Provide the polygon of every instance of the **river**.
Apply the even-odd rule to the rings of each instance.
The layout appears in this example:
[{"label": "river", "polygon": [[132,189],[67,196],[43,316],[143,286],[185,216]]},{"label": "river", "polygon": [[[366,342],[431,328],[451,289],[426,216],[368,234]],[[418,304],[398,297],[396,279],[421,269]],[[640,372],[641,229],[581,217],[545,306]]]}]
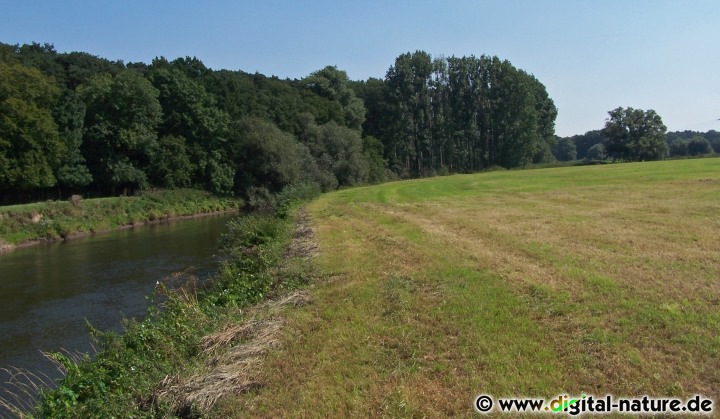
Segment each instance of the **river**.
[{"label": "river", "polygon": [[[231,214],[190,219],[111,232],[64,242],[20,248],[0,256],[0,369],[21,368],[37,375],[60,376],[53,366],[40,352],[63,350],[93,353],[91,342],[85,322],[86,318],[96,329],[121,331],[121,318],[126,317],[143,318],[147,309],[146,296],[151,294],[157,282],[176,272],[190,270],[203,277],[217,267],[217,240],[224,231],[226,223],[238,214]],[[9,376],[7,371],[0,370],[0,397],[7,397],[8,391],[18,391],[7,383]]]}]

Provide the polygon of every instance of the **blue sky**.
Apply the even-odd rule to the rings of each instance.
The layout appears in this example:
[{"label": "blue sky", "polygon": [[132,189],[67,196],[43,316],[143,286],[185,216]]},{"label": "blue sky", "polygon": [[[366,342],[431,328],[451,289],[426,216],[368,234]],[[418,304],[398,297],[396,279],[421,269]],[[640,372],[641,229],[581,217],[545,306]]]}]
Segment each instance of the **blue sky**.
[{"label": "blue sky", "polygon": [[435,56],[496,55],[533,74],[544,83],[559,109],[556,130],[561,137],[603,127],[608,110],[621,106],[657,110],[670,130],[720,130],[720,2],[716,0],[543,0],[347,1],[209,0],[205,2],[181,0],[70,1],[0,0],[0,43],[52,42],[58,51],[82,51],[113,60],[150,62],[157,55],[171,59],[194,55],[211,68],[238,70],[298,79],[329,64],[347,71],[351,79],[381,78],[399,54],[422,49]]}]

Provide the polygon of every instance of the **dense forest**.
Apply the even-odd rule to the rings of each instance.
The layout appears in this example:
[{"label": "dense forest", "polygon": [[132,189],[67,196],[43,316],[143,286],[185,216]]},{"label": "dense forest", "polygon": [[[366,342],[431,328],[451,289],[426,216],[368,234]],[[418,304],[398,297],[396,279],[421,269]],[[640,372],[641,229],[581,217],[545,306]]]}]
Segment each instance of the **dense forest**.
[{"label": "dense forest", "polygon": [[510,168],[561,160],[646,160],[720,152],[720,132],[668,132],[656,112],[620,108],[610,111],[605,128],[566,138],[555,137],[554,128],[557,111],[543,84],[531,75],[494,56],[435,58],[422,51],[401,54],[389,68],[385,78],[351,81],[343,70],[329,65],[298,81],[236,71],[208,69],[198,58],[156,59],[149,64],[112,61],[81,52],[58,53],[51,44],[0,45],[0,204],[61,197],[77,193],[92,197],[134,193],[150,188],[196,187],[221,195],[233,195],[258,200],[295,183],[313,183],[326,190],[393,179],[482,170],[496,166]]},{"label": "dense forest", "polygon": [[325,190],[392,179],[481,170],[492,166],[515,167],[552,159],[556,110],[543,85],[533,76],[494,56],[435,58],[422,51],[400,55],[382,80],[351,81],[345,72],[330,65],[298,81],[236,71],[208,69],[198,58],[156,59],[149,64],[112,61],[81,52],[58,53],[52,45],[32,43],[28,45],[0,45],[0,203],[67,197],[71,193],[100,196],[134,193],[149,188],[190,187],[251,198],[272,194],[293,183],[313,183]]}]

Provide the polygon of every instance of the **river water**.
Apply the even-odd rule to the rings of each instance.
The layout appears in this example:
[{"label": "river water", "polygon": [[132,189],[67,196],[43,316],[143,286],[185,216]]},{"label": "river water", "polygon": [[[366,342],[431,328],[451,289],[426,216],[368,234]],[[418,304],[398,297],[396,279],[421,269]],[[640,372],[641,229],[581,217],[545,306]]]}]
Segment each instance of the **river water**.
[{"label": "river water", "polygon": [[[143,318],[147,309],[146,296],[151,294],[157,282],[176,272],[193,271],[202,278],[217,267],[217,240],[224,231],[226,223],[237,214],[198,218],[117,231],[65,242],[21,248],[5,254],[0,254],[0,369],[22,368],[37,375],[60,376],[53,366],[40,352],[59,350],[93,352],[86,324],[86,318],[96,329],[121,331],[121,318],[126,317]],[[8,391],[18,391],[7,383],[9,376],[7,371],[0,370],[0,397],[6,397]]]}]

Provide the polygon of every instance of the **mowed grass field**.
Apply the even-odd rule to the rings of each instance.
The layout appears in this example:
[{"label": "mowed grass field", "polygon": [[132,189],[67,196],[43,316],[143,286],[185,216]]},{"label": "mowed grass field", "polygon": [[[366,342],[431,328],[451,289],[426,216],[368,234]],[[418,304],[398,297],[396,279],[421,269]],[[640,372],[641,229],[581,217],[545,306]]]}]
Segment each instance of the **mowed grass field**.
[{"label": "mowed grass field", "polygon": [[311,288],[313,303],[288,312],[281,347],[268,358],[259,389],[223,402],[215,408],[218,415],[299,416],[472,416],[475,395],[552,397],[561,394],[688,397],[698,393],[720,400],[720,158],[484,173],[399,182],[329,193],[309,205],[321,253],[315,261],[326,277]]}]

